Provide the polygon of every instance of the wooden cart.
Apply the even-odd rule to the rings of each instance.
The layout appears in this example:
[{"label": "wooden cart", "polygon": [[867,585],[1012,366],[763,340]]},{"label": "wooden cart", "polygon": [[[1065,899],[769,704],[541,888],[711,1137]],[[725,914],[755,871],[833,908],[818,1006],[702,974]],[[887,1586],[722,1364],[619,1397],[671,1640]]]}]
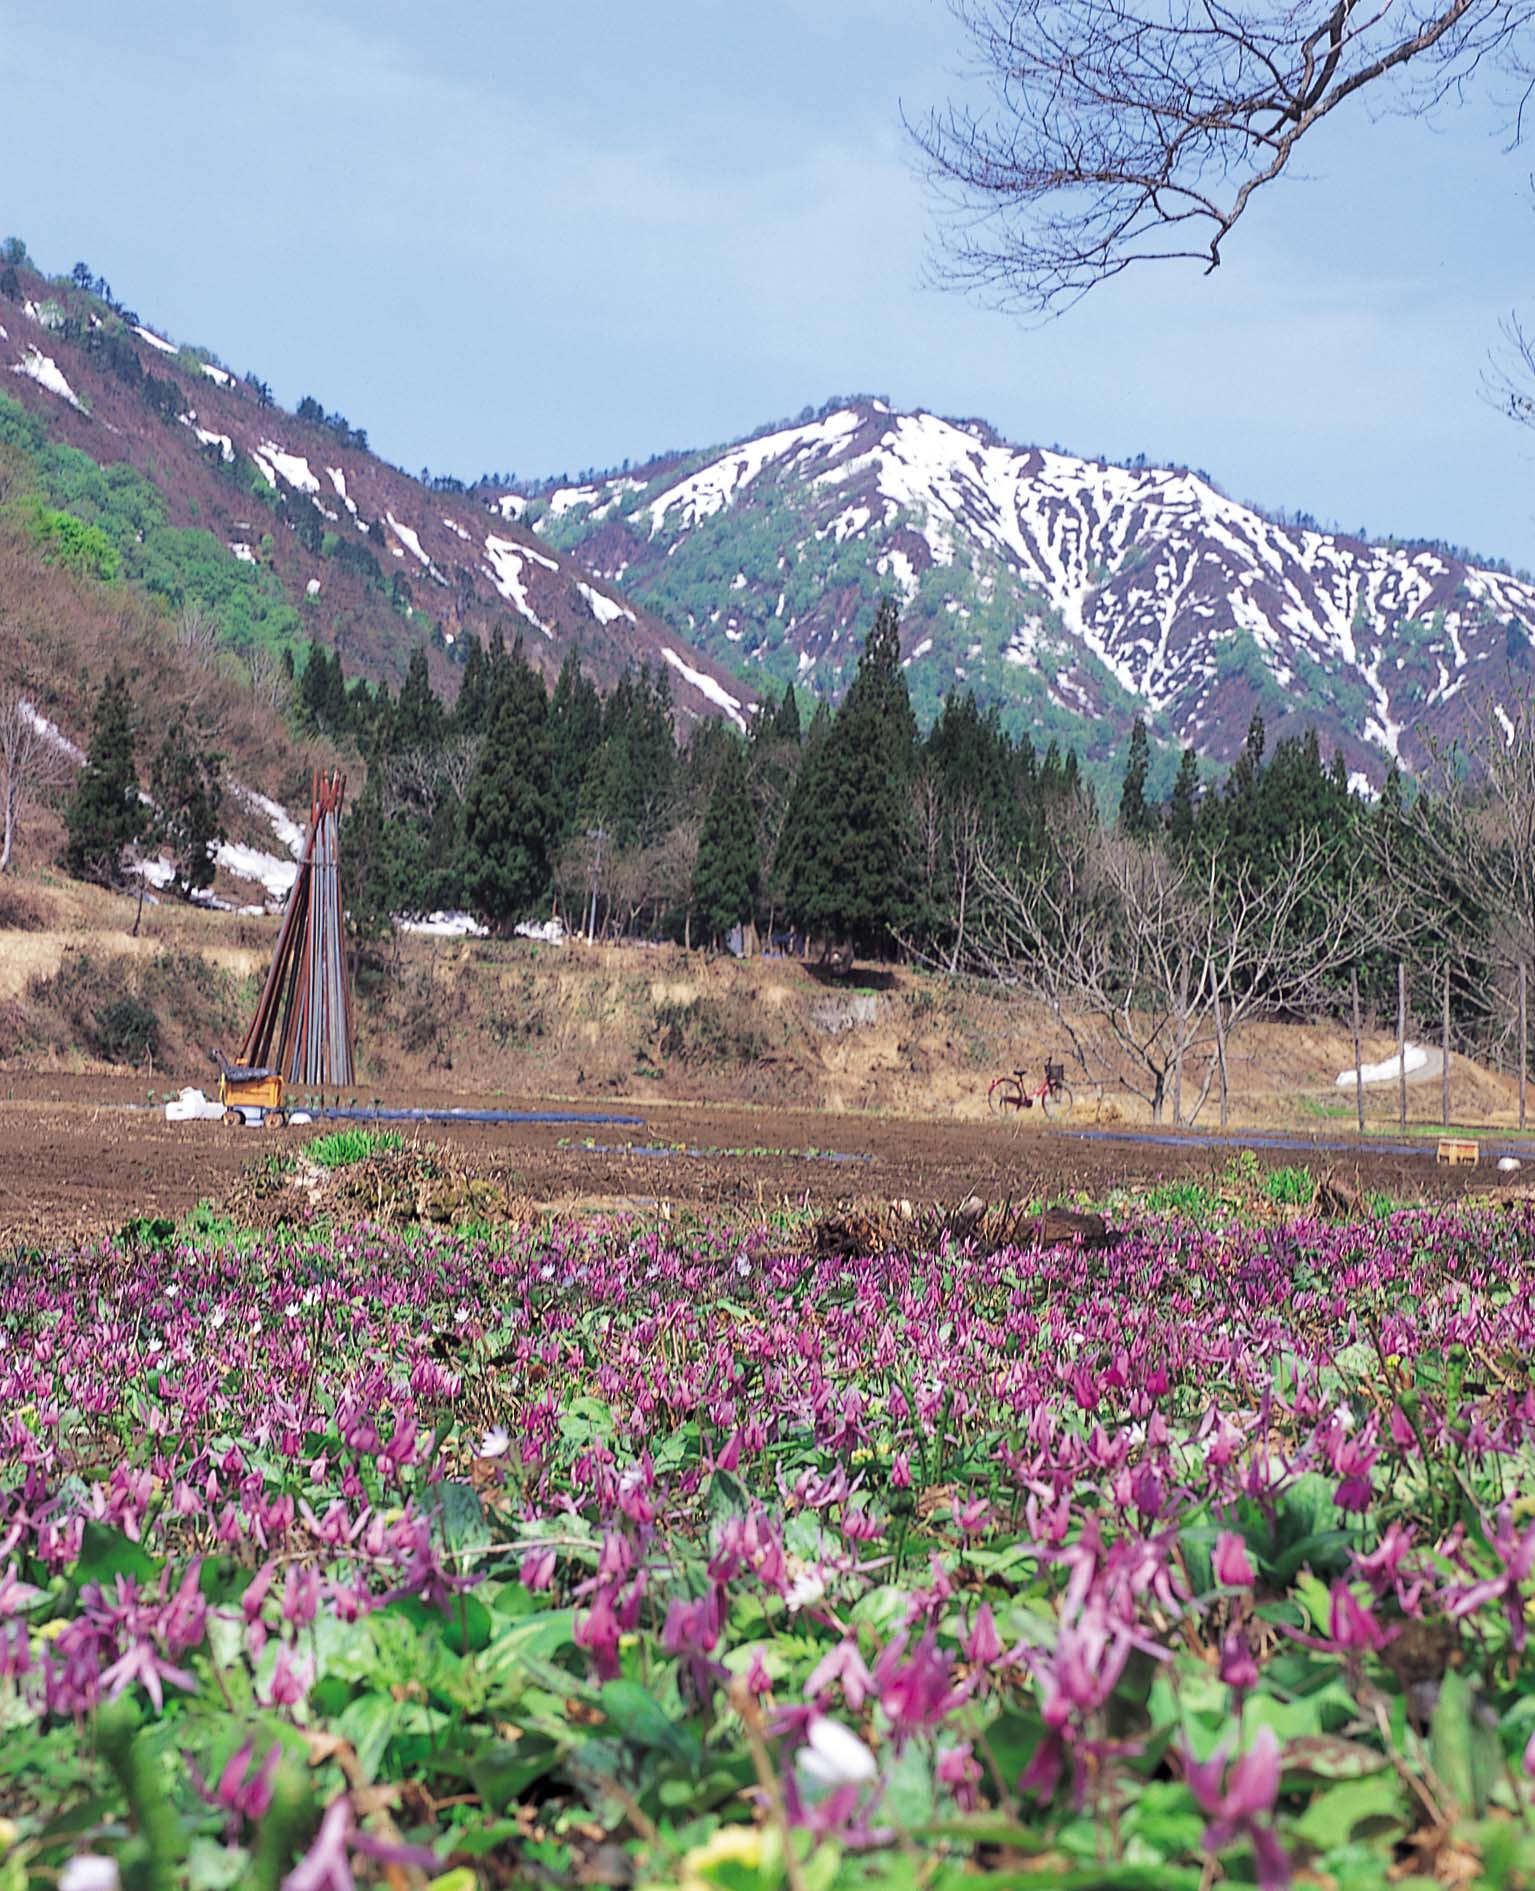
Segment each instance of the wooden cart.
[{"label": "wooden cart", "polygon": [[233,1126],[260,1124],[275,1128],[283,1128],[288,1121],[285,1105],[284,1081],[280,1072],[270,1067],[257,1067],[226,1064],[221,1056],[217,1059],[220,1066],[219,1100],[224,1106],[224,1122]]}]

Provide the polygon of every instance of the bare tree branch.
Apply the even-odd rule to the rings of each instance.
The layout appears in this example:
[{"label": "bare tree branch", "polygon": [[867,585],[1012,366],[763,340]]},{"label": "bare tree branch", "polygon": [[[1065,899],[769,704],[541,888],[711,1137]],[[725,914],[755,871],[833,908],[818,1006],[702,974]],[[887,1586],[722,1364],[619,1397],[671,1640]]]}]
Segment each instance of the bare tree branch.
[{"label": "bare tree branch", "polygon": [[1229,6],[1220,0],[949,0],[972,49],[987,106],[950,105],[909,126],[943,204],[941,280],[1007,306],[1042,311],[1064,306],[1137,262],[1180,258],[1218,267],[1224,241],[1260,189],[1284,173],[1302,139],[1339,106],[1370,87],[1393,96],[1406,110],[1424,110],[1453,92],[1490,56],[1517,70],[1535,0],[1276,0]]}]

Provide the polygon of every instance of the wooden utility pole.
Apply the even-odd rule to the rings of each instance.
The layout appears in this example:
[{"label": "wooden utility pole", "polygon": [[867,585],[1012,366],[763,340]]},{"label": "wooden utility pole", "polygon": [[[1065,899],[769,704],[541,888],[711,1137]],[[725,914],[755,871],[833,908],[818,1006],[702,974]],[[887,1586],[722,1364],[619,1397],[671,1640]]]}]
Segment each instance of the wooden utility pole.
[{"label": "wooden utility pole", "polygon": [[1218,982],[1213,989],[1213,1015],[1216,1039],[1219,1079],[1219,1127],[1223,1132],[1228,1126],[1228,1079],[1224,1022]]},{"label": "wooden utility pole", "polygon": [[1407,987],[1405,961],[1398,960],[1398,1025],[1397,1036],[1399,1104],[1399,1127],[1405,1130],[1407,1123],[1407,1076],[1405,1058],[1406,1049]]},{"label": "wooden utility pole", "polygon": [[1441,1106],[1442,1126],[1447,1129],[1450,1124],[1450,971],[1447,963],[1443,974],[1441,1036]]},{"label": "wooden utility pole", "polygon": [[1350,976],[1354,1065],[1356,1088],[1356,1103],[1358,1132],[1361,1138],[1365,1135],[1365,1104],[1362,1072],[1361,1017],[1357,966],[1351,968]]},{"label": "wooden utility pole", "polygon": [[1527,1108],[1528,1043],[1527,1024],[1527,965],[1522,960],[1519,967],[1519,1125],[1521,1132],[1526,1129]]}]

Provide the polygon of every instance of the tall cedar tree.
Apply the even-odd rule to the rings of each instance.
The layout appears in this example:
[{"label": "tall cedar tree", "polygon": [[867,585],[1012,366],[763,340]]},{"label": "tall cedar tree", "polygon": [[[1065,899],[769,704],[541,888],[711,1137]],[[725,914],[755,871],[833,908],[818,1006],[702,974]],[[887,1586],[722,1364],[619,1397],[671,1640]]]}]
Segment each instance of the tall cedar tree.
[{"label": "tall cedar tree", "polygon": [[430,750],[439,744],[444,734],[445,719],[442,705],[431,686],[425,647],[418,644],[411,654],[406,676],[394,709],[393,745],[397,751]]},{"label": "tall cedar tree", "polygon": [[799,924],[797,914],[812,896],[812,881],[819,871],[819,856],[813,845],[819,764],[830,736],[833,715],[825,701],[818,701],[809,723],[799,761],[789,791],[772,864],[772,888],[792,923]]},{"label": "tall cedar tree", "polygon": [[154,841],[168,852],[174,868],[173,889],[185,897],[212,884],[215,875],[214,850],[224,837],[222,757],[195,742],[183,716],[170,725],[153,761],[151,771],[151,797],[155,807],[150,830]]},{"label": "tall cedar tree", "polygon": [[1156,810],[1148,803],[1146,794],[1150,765],[1149,741],[1144,719],[1136,718],[1130,735],[1126,767],[1118,810],[1118,823],[1122,832],[1134,838],[1144,838],[1154,831],[1157,824]]},{"label": "tall cedar tree", "polygon": [[467,792],[464,815],[465,888],[474,911],[487,923],[503,933],[539,903],[547,892],[555,821],[547,699],[543,682],[527,663],[519,647],[506,662],[479,762]]},{"label": "tall cedar tree", "polygon": [[563,661],[550,702],[549,721],[552,750],[552,784],[560,839],[566,839],[574,828],[582,785],[602,739],[603,705],[595,684],[584,672],[576,655],[571,652]]},{"label": "tall cedar tree", "polygon": [[745,749],[740,739],[731,736],[715,774],[714,785],[701,831],[692,884],[692,902],[706,935],[717,945],[735,925],[748,923],[754,915],[761,880],[760,859],[752,810],[748,794]]},{"label": "tall cedar tree", "polygon": [[1200,784],[1197,758],[1193,747],[1184,749],[1173,788],[1168,811],[1168,833],[1174,847],[1181,851],[1188,850],[1195,836],[1200,796]]},{"label": "tall cedar tree", "polygon": [[889,950],[893,931],[907,922],[915,888],[909,792],[916,761],[916,726],[900,661],[899,614],[893,598],[882,599],[854,678],[813,771],[806,798],[799,870],[784,891],[791,919],[806,932],[823,940],[847,943],[865,955]]},{"label": "tall cedar tree", "polygon": [[89,753],[65,816],[67,835],[63,864],[76,877],[109,886],[122,883],[124,854],[146,831],[146,809],[139,796],[131,703],[125,678],[115,669],[104,682],[94,710]]}]

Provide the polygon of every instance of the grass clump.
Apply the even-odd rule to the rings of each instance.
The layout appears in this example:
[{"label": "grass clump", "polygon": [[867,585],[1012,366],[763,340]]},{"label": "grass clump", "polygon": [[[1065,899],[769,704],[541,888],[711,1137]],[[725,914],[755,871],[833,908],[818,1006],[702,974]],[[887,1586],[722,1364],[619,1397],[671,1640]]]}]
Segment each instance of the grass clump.
[{"label": "grass clump", "polygon": [[343,1129],[320,1136],[308,1145],[307,1153],[314,1162],[326,1169],[336,1169],[364,1161],[376,1156],[397,1153],[404,1148],[404,1139],[400,1132],[392,1130]]},{"label": "grass clump", "polygon": [[1265,1191],[1270,1201],[1280,1206],[1304,1208],[1311,1205],[1316,1196],[1316,1183],[1309,1169],[1303,1166],[1277,1167],[1268,1173],[1265,1183]]}]

